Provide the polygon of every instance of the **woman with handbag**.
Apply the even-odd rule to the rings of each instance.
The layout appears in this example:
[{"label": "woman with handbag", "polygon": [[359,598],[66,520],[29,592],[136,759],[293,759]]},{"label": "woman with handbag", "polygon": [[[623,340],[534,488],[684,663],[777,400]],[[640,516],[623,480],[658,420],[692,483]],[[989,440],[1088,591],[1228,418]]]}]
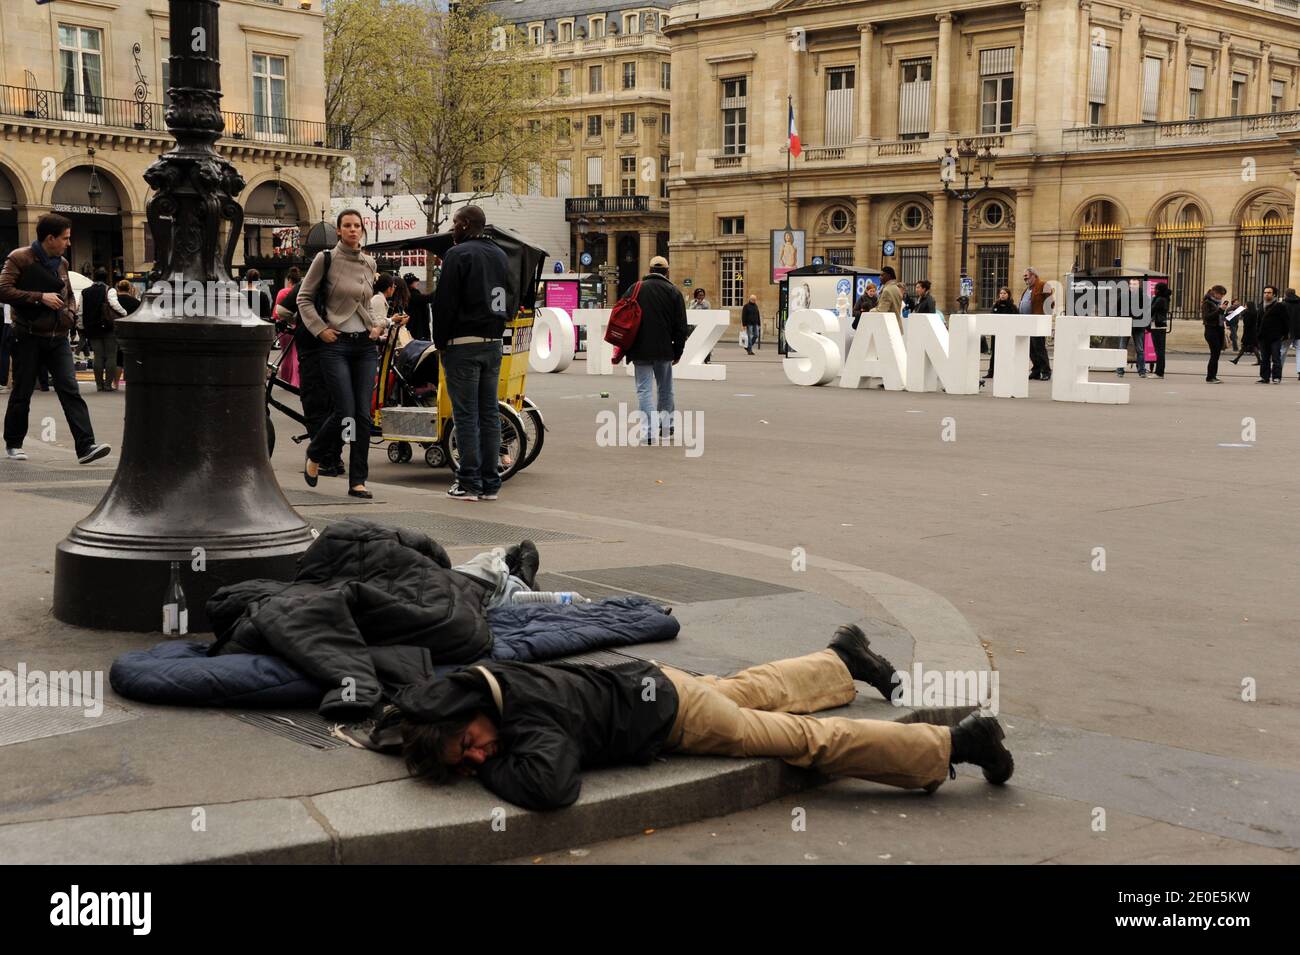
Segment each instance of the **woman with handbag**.
[{"label": "woman with handbag", "polygon": [[1171,299],[1171,290],[1167,283],[1162,282],[1157,285],[1151,304],[1151,323],[1148,337],[1155,354],[1154,372],[1157,378],[1163,379],[1165,372],[1166,338],[1170,328],[1169,308]]},{"label": "woman with handbag", "polygon": [[332,399],[332,410],[310,443],[304,463],[304,479],[309,486],[316,487],[321,463],[340,455],[343,443],[351,441],[348,470],[350,496],[368,499],[374,497],[367,489],[371,403],[378,360],[374,344],[382,335],[386,324],[377,321],[371,307],[378,272],[373,258],[360,250],[365,230],[360,212],[345,208],[335,219],[339,240],[334,248],[317,254],[297,291],[301,321],[319,343],[319,368]]}]

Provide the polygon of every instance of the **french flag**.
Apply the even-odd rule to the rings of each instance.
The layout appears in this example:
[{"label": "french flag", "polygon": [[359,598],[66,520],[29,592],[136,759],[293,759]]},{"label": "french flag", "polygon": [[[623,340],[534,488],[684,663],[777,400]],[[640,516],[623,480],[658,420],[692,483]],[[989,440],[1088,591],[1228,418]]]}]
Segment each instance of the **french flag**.
[{"label": "french flag", "polygon": [[792,102],[788,104],[789,112],[789,127],[788,131],[789,139],[789,148],[790,154],[794,157],[798,157],[801,153],[801,145],[799,136],[796,125]]}]

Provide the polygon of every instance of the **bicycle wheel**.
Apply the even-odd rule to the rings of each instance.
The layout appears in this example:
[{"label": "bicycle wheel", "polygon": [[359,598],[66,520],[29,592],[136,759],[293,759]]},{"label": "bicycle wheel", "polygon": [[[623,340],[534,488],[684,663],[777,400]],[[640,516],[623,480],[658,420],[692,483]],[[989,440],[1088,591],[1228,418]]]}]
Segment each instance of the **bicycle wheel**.
[{"label": "bicycle wheel", "polygon": [[539,410],[531,400],[525,396],[523,409],[520,415],[527,439],[527,453],[519,469],[523,470],[531,465],[539,455],[545,440],[545,425]]},{"label": "bicycle wheel", "polygon": [[[501,423],[501,438],[498,463],[498,473],[503,482],[508,480],[519,470],[528,450],[528,440],[525,427],[518,413],[506,403],[500,401],[498,406]],[[459,470],[459,453],[454,422],[449,418],[446,445],[453,470]]]}]

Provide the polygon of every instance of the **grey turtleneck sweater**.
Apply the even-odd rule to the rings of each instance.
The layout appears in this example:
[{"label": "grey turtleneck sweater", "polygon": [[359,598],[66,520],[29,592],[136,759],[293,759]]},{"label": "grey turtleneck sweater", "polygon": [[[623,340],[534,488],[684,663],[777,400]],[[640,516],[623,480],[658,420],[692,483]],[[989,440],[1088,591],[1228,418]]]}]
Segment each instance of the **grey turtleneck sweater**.
[{"label": "grey turtleneck sweater", "polygon": [[324,270],[324,253],[316,256],[298,288],[297,297],[300,314],[307,330],[317,337],[328,326],[345,333],[368,332],[375,323],[370,308],[377,271],[374,259],[360,250],[353,251],[340,242],[331,250],[331,260],[327,279],[328,295],[326,303],[326,316],[319,315],[315,306],[315,298]]}]

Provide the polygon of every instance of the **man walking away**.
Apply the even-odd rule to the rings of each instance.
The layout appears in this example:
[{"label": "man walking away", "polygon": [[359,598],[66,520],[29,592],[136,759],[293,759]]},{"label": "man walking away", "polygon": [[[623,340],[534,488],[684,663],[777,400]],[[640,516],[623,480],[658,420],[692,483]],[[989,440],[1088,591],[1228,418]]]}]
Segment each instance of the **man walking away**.
[{"label": "man walking away", "polygon": [[1259,340],[1261,354],[1260,377],[1258,383],[1281,383],[1282,372],[1281,368],[1285,351],[1290,319],[1289,311],[1284,301],[1277,297],[1277,290],[1275,286],[1269,285],[1264,287],[1262,315],[1260,323]]},{"label": "man walking away", "polygon": [[445,256],[433,303],[433,338],[441,354],[445,380],[451,399],[460,459],[456,480],[446,494],[455,500],[497,500],[500,488],[499,465],[501,433],[497,398],[504,328],[507,321],[508,262],[504,251],[482,233],[487,223],[483,209],[469,204],[456,211],[451,222],[454,244]]},{"label": "man walking away", "polygon": [[681,359],[688,332],[685,301],[680,292],[669,280],[669,264],[667,259],[656,255],[650,262],[650,271],[642,280],[637,299],[641,312],[641,321],[637,337],[625,351],[628,361],[633,363],[639,407],[645,420],[642,435],[645,444],[657,443],[651,436],[672,435],[671,417],[674,410],[672,367]]},{"label": "man walking away", "polygon": [[903,295],[902,288],[898,281],[895,270],[888,265],[881,268],[881,277],[883,284],[878,297],[878,303],[870,310],[873,312],[894,314],[901,322],[903,315]]},{"label": "man walking away", "polygon": [[1281,363],[1284,364],[1289,350],[1293,345],[1297,351],[1296,369],[1298,378],[1300,375],[1300,296],[1297,296],[1295,289],[1289,288],[1283,300],[1287,307],[1289,320],[1286,338],[1280,353]]},{"label": "man walking away", "polygon": [[245,282],[244,297],[252,313],[264,321],[273,321],[273,309],[270,296],[260,285],[260,271],[254,268],[249,268],[245,273]]},{"label": "man walking away", "polygon": [[923,279],[915,283],[915,290],[916,304],[910,309],[911,313],[922,314],[933,314],[937,312],[935,301],[931,293],[932,284],[929,280]]},{"label": "man walking away", "polygon": [[[1020,314],[1042,315],[1047,294],[1045,283],[1035,268],[1030,267],[1025,270],[1023,277],[1026,286],[1019,304]],[[1051,380],[1051,369],[1045,336],[1033,336],[1030,341],[1031,370],[1028,380]]]},{"label": "man walking away", "polygon": [[748,301],[742,310],[742,324],[744,328],[746,337],[746,349],[748,354],[753,355],[753,350],[758,341],[761,322],[761,318],[756,295],[751,294]]},{"label": "man walking away", "polygon": [[1165,372],[1165,356],[1166,340],[1170,325],[1169,309],[1171,298],[1171,290],[1166,282],[1157,284],[1151,304],[1151,323],[1149,331],[1156,357],[1154,371],[1157,378],[1163,379]]},{"label": "man walking away", "polygon": [[108,271],[101,267],[95,270],[92,284],[83,290],[81,303],[82,321],[85,334],[93,350],[93,372],[97,390],[102,391],[116,390],[118,349],[114,325],[116,317],[129,314],[118,300],[116,289],[107,286]]},{"label": "man walking away", "polygon": [[88,464],[105,456],[112,450],[107,444],[96,444],[87,405],[79,393],[68,335],[76,321],[67,264],[62,256],[71,243],[71,221],[58,214],[45,214],[37,220],[37,238],[30,246],[11,251],[0,271],[0,301],[13,306],[14,342],[14,386],[9,398],[3,429],[7,457],[12,460],[28,460],[22,447],[28,428],[30,402],[39,369],[48,369],[73,437],[79,463]]},{"label": "man walking away", "polygon": [[1225,338],[1224,299],[1227,293],[1226,288],[1221,285],[1215,285],[1207,291],[1202,304],[1202,319],[1204,327],[1204,336],[1210,351],[1206,377],[1207,383],[1222,383],[1217,375],[1219,356],[1224,346]]},{"label": "man walking away", "polygon": [[418,278],[413,273],[408,273],[402,277],[409,291],[409,301],[406,311],[410,317],[407,328],[414,339],[425,341],[431,340],[431,330],[429,309],[430,305],[430,298],[421,290]]}]

